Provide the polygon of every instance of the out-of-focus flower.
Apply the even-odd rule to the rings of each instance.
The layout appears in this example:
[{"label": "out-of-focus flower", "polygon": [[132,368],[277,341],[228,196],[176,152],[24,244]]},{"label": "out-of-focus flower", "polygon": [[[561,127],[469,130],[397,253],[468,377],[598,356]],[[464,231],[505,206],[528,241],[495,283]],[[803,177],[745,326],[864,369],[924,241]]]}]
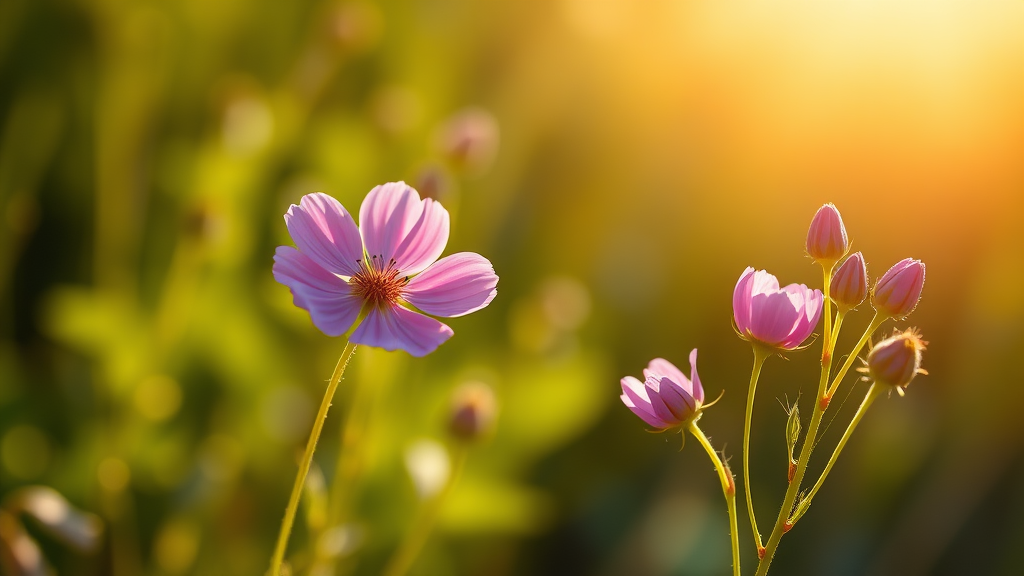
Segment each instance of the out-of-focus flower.
[{"label": "out-of-focus flower", "polygon": [[868,354],[866,371],[869,377],[876,382],[895,387],[899,393],[903,395],[903,390],[914,378],[918,374],[928,374],[921,367],[922,351],[926,349],[927,342],[923,341],[919,332],[915,329],[908,329],[902,333],[898,332],[874,346]]},{"label": "out-of-focus flower", "polygon": [[456,191],[452,177],[446,172],[444,168],[436,164],[429,164],[420,168],[415,177],[416,189],[421,193],[424,198],[431,198],[438,201],[442,201]]},{"label": "out-of-focus flower", "polygon": [[763,270],[756,271],[751,267],[747,267],[741,276],[734,290],[733,301],[735,325],[741,337],[775,348],[785,350],[795,349],[810,336],[820,317],[823,301],[822,293],[818,290],[813,290],[802,284],[791,284],[780,289],[777,278]]},{"label": "out-of-focus flower", "polygon": [[487,306],[496,294],[497,277],[489,261],[478,254],[466,252],[453,254],[439,260],[449,236],[449,213],[433,199],[422,200],[416,190],[401,182],[374,187],[361,204],[359,228],[339,201],[322,193],[305,195],[298,205],[292,205],[285,216],[288,231],[299,249],[283,246],[277,248],[273,270],[275,279],[291,289],[295,305],[308,311],[315,326],[331,337],[345,334],[355,326],[349,341],[391,351],[401,349],[415,356],[426,356],[454,334],[450,327],[425,314],[443,317],[459,317]]},{"label": "out-of-focus flower", "polygon": [[903,318],[910,314],[915,308],[920,299],[925,279],[925,264],[919,260],[907,258],[895,264],[876,282],[872,292],[871,302],[873,306],[878,312],[894,318]]},{"label": "out-of-focus flower", "polygon": [[847,233],[839,211],[831,202],[820,207],[813,218],[809,228],[806,243],[806,252],[817,261],[831,264],[836,262],[845,255],[849,248]]},{"label": "out-of-focus flower", "polygon": [[437,494],[447,483],[451,473],[451,462],[448,452],[441,443],[431,439],[419,439],[408,447],[405,452],[405,464],[421,499],[429,498]]},{"label": "out-of-focus flower", "polygon": [[845,312],[859,305],[867,296],[867,278],[866,265],[861,252],[856,252],[847,258],[836,272],[831,282],[830,293],[832,299],[836,304],[840,312]]},{"label": "out-of-focus flower", "polygon": [[330,22],[330,32],[338,47],[353,52],[361,52],[373,47],[380,38],[384,23],[380,8],[369,2],[361,0],[355,0],[338,5]]},{"label": "out-of-focus flower", "polygon": [[471,107],[458,112],[446,121],[439,130],[437,138],[439,151],[455,166],[473,173],[480,173],[489,168],[496,154],[499,142],[499,129],[497,121],[491,113],[481,108]]},{"label": "out-of-focus flower", "polygon": [[466,441],[476,440],[490,431],[493,425],[497,410],[497,404],[494,393],[490,387],[480,382],[472,382],[458,388],[454,393],[449,421],[449,430],[456,438]]},{"label": "out-of-focus flower", "polygon": [[696,418],[701,413],[704,399],[704,392],[696,369],[697,349],[693,349],[689,356],[692,380],[688,378],[674,365],[669,361],[659,358],[652,360],[644,371],[645,383],[629,375],[621,379],[622,393],[619,398],[631,411],[652,427],[661,431],[681,428]]}]

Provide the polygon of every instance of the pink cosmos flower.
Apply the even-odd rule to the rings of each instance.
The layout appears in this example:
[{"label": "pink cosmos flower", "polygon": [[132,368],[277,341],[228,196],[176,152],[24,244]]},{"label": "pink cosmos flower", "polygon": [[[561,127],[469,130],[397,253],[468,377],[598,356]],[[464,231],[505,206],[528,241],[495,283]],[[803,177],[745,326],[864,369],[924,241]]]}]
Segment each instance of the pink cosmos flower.
[{"label": "pink cosmos flower", "polygon": [[782,350],[793,350],[809,337],[817,324],[822,311],[823,295],[819,290],[812,290],[802,284],[791,284],[780,289],[777,278],[763,270],[757,271],[748,266],[741,276],[734,290],[733,301],[735,324],[741,336]]},{"label": "pink cosmos flower", "polygon": [[693,349],[689,355],[692,381],[670,362],[660,358],[653,359],[644,371],[645,382],[641,383],[637,378],[628,375],[620,380],[623,393],[619,397],[631,411],[652,427],[660,431],[681,427],[687,424],[700,413],[704,399],[704,394],[696,367],[697,349]]},{"label": "pink cosmos flower", "polygon": [[391,351],[401,349],[416,357],[428,354],[453,335],[451,328],[426,314],[444,317],[462,316],[487,306],[496,294],[497,277],[490,262],[479,254],[464,252],[438,259],[447,244],[450,224],[448,211],[432,199],[422,200],[416,190],[400,181],[375,187],[365,198],[359,212],[360,227],[338,201],[322,192],[305,196],[285,214],[287,228],[298,249],[281,245],[275,252],[273,271],[276,280],[290,288],[295,305],[308,311],[314,325],[330,337],[346,334],[358,321],[349,341]]}]

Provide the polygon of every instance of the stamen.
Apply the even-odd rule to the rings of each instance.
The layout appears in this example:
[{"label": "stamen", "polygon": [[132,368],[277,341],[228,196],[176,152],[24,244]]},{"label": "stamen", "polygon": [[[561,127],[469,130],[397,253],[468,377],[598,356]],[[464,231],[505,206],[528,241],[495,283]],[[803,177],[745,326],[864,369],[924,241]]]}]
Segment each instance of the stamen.
[{"label": "stamen", "polygon": [[380,255],[371,255],[371,261],[359,260],[360,271],[351,278],[350,282],[354,293],[372,306],[380,308],[396,304],[401,296],[403,288],[408,281],[409,276],[399,277],[397,263],[393,257],[384,265],[384,256]]}]

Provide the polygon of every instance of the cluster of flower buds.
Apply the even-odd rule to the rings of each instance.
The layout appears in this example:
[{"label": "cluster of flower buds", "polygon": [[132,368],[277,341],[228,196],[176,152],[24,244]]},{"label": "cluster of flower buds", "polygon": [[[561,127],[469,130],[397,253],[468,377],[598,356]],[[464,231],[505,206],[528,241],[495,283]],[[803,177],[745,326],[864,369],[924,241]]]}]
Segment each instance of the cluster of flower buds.
[{"label": "cluster of flower buds", "polygon": [[[920,299],[925,277],[925,264],[918,259],[906,258],[891,267],[875,284],[871,291],[871,303],[875,310],[884,317],[902,319],[909,315],[915,308]],[[821,207],[813,218],[807,235],[806,250],[811,257],[827,266],[831,266],[843,258],[849,250],[848,236],[842,218],[835,206],[830,203]],[[829,295],[842,314],[856,307],[867,297],[867,270],[863,256],[859,251],[845,259],[833,275]]]}]

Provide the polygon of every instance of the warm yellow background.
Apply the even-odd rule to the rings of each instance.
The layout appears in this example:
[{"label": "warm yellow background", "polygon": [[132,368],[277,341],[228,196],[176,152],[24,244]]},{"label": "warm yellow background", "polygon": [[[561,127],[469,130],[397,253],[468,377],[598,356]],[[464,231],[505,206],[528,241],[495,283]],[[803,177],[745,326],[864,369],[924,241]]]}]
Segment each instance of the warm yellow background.
[{"label": "warm yellow background", "polygon": [[[1017,574],[1024,523],[1020,354],[1024,341],[1024,5],[1019,2],[911,1],[702,2],[637,0],[329,2],[5,0],[0,15],[0,496],[28,484],[47,484],[107,520],[109,541],[94,555],[77,555],[43,537],[52,564],[66,574],[257,574],[264,571],[300,447],[341,343],[318,333],[269,273],[274,246],[290,242],[280,215],[305,192],[327,191],[353,211],[371,186],[396,179],[420,183],[425,169],[442,169],[454,225],[449,251],[476,250],[492,260],[501,279],[498,298],[485,311],[450,322],[457,335],[428,359],[360,351],[330,416],[317,460],[331,479],[341,425],[357,384],[371,396],[350,518],[366,536],[348,571],[378,572],[414,511],[415,495],[401,464],[404,447],[421,436],[443,438],[447,396],[463,380],[483,380],[495,388],[502,407],[495,436],[472,450],[469,467],[417,568],[419,574],[725,574],[729,564],[724,511],[712,469],[694,443],[677,453],[677,438],[651,437],[618,401],[618,380],[660,355],[681,364],[695,346],[708,396],[726,395],[701,424],[738,467],[750,349],[730,331],[731,288],[746,265],[769,269],[784,282],[821,283],[803,250],[805,230],[818,205],[835,201],[873,279],[904,256],[927,262],[924,299],[904,326],[919,326],[930,343],[924,362],[930,374],[872,409],[804,521],[784,539],[774,569],[781,574]],[[753,489],[760,524],[768,526],[785,489],[784,415],[775,399],[813,393],[817,346],[767,364],[754,414]],[[466,172],[446,163],[436,144],[439,125],[465,106],[481,106],[497,119],[501,140],[494,165]],[[811,469],[821,465],[865,389],[861,384],[838,411]],[[850,346],[871,315],[867,307],[847,320],[839,349]],[[741,543],[748,572],[755,558],[741,505]],[[292,540],[297,555],[308,549],[302,525]]]}]

